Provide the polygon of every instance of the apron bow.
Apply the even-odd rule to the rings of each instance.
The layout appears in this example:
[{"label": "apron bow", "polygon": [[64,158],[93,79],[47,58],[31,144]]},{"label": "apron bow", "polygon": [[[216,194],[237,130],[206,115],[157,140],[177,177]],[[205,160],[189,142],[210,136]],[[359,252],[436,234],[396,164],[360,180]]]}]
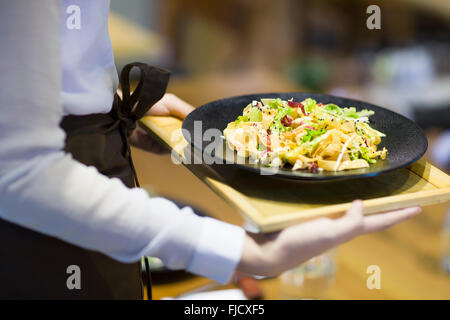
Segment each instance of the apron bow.
[{"label": "apron bow", "polygon": [[[120,121],[120,125],[127,138],[136,127],[137,120],[141,119],[154,104],[162,98],[166,90],[170,76],[170,72],[166,70],[148,65],[143,63],[135,62],[126,65],[122,70],[120,77],[120,85],[122,89],[122,99],[116,94],[114,98],[114,103],[112,113],[115,118]],[[129,81],[131,70],[136,66],[140,71],[140,78],[137,86],[131,95],[130,91],[130,81]]]}]

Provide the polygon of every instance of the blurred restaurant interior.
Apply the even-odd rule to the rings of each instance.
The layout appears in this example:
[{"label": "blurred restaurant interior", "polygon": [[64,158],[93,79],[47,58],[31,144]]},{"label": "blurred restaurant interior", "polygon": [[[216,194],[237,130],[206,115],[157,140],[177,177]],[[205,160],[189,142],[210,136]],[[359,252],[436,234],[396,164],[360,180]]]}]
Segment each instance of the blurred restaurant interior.
[{"label": "blurred restaurant interior", "polygon": [[[195,106],[220,98],[248,93],[300,91],[325,93],[367,101],[393,110],[413,119],[426,131],[429,141],[426,159],[444,171],[450,171],[450,1],[434,0],[393,0],[389,1],[361,0],[257,0],[208,1],[204,0],[111,0],[110,31],[118,70],[128,62],[140,61],[170,69],[172,75],[168,90]],[[327,256],[328,264],[325,276],[313,263],[311,268],[303,268],[297,298],[358,299],[450,299],[450,211],[447,204],[427,206],[421,215],[388,230],[360,237],[337,248],[336,252]],[[155,155],[134,149],[133,157],[141,183],[150,193],[165,196],[229,222],[242,223],[239,214],[183,166],[173,164],[169,155]],[[175,297],[200,287],[209,286],[213,289],[238,288],[236,283],[223,286],[211,284],[209,279],[163,270],[153,272],[153,298]],[[266,299],[283,299],[282,277],[257,281]],[[381,290],[370,290],[366,287],[367,267],[374,264],[381,266],[383,278]],[[366,25],[368,6],[376,4],[381,8],[381,29],[369,30]]]}]

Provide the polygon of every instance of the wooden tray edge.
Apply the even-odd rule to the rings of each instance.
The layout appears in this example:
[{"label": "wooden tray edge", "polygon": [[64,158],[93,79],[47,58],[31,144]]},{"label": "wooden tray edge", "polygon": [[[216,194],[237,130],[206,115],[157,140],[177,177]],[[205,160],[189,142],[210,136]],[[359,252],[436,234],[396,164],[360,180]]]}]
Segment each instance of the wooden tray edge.
[{"label": "wooden tray edge", "polygon": [[436,167],[427,162],[422,158],[410,166],[408,169],[417,175],[433,185],[438,188],[445,188],[450,187],[450,176],[445,173]]},{"label": "wooden tray edge", "polygon": [[[363,201],[364,205],[364,215],[399,209],[412,206],[425,206],[443,203],[450,201],[450,188],[442,188],[444,189],[433,190],[411,193],[366,200]],[[351,202],[341,204],[305,210],[298,212],[289,213],[282,216],[278,216],[264,217],[254,222],[262,232],[269,232],[276,231],[294,224],[317,218],[324,217],[334,218],[340,216],[350,207]]]}]

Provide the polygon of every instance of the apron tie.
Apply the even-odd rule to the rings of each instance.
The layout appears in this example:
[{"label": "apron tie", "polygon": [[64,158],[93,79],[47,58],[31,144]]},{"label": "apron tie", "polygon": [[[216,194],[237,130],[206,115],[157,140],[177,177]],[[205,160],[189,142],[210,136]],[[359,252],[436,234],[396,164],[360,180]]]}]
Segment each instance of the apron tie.
[{"label": "apron tie", "polygon": [[[125,155],[129,162],[134,178],[135,186],[140,187],[135,168],[131,156],[131,150],[128,138],[136,127],[136,122],[143,117],[152,106],[164,96],[170,76],[170,72],[164,69],[153,67],[143,63],[135,62],[126,65],[122,70],[120,77],[120,85],[122,89],[122,99],[115,93],[114,102],[111,114],[115,120],[119,121],[119,128],[126,147],[125,151]],[[138,85],[132,94],[130,94],[130,80],[129,82],[130,73],[133,67],[139,68],[140,72],[140,77]],[[149,301],[152,297],[151,284],[151,278],[148,258],[144,257],[146,272],[147,292]]]},{"label": "apron tie", "polygon": [[[144,63],[135,62],[126,65],[122,70],[120,77],[120,84],[122,91],[122,100],[117,93],[114,97],[114,102],[112,110],[112,116],[119,121],[120,130],[126,145],[125,155],[129,160],[133,173],[136,186],[140,187],[131,156],[131,150],[128,138],[136,127],[136,122],[143,117],[152,106],[164,96],[171,73],[167,70],[151,66]],[[136,66],[140,71],[140,78],[137,86],[131,95],[130,91],[130,81],[129,81],[131,70]]]}]

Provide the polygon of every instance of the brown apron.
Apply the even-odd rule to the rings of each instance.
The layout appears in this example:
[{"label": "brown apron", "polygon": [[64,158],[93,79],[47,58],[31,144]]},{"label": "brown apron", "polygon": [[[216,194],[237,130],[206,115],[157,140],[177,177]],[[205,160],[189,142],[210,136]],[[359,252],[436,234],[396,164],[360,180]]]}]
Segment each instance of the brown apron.
[{"label": "brown apron", "polygon": [[[19,226],[0,219],[0,299],[142,299],[141,262],[126,264],[114,260],[99,252],[83,249],[63,241]],[[96,114],[81,116],[66,115],[60,124],[67,134],[65,151],[71,153],[75,159],[89,166],[94,166],[104,175],[121,179],[124,184],[130,188],[138,184],[131,158],[128,137],[136,125],[136,121],[142,117],[154,103],[161,99],[166,89],[169,77],[169,72],[140,63],[133,63],[125,66],[121,73],[120,80],[123,98],[115,97],[112,111],[107,114]],[[69,275],[66,268],[71,265],[80,266],[81,276],[81,289],[68,289],[66,282]],[[129,73],[134,66],[140,69],[140,82],[131,96],[130,94]],[[147,278],[148,288],[150,283],[148,273]]]}]

